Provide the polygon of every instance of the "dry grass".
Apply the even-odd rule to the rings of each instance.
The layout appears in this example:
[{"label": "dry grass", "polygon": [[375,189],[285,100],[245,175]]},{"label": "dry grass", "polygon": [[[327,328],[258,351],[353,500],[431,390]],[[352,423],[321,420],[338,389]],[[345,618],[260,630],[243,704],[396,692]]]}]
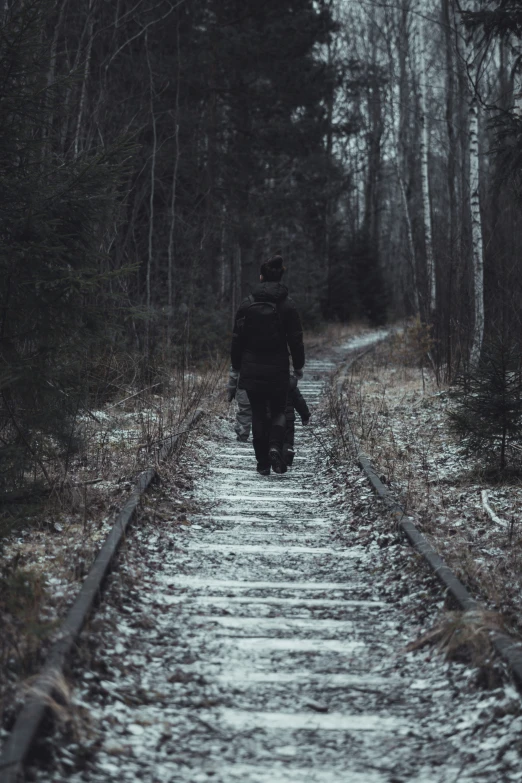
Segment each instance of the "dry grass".
[{"label": "dry grass", "polygon": [[[10,721],[17,687],[38,669],[52,633],[72,601],[113,523],[114,517],[127,497],[139,472],[154,463],[164,438],[181,428],[185,420],[200,406],[213,413],[224,406],[224,361],[217,361],[211,364],[181,372],[165,372],[160,385],[148,388],[123,387],[100,407],[92,410],[79,421],[78,449],[63,463],[56,463],[52,491],[30,520],[17,519],[9,534],[0,539],[0,627],[0,714],[4,725]],[[174,462],[159,466],[160,473],[173,484],[169,499],[170,513],[176,517],[184,505],[176,502],[176,480]],[[167,516],[169,508],[157,509],[157,514]]]},{"label": "dry grass", "polygon": [[[343,385],[342,400],[331,390],[330,415],[335,420],[339,455],[344,459],[353,460],[353,453],[347,433],[351,430],[393,493],[439,552],[476,597],[504,616],[511,626],[522,632],[521,602],[522,598],[522,527],[519,522],[522,505],[522,482],[513,476],[501,483],[492,479],[484,470],[461,455],[458,444],[449,430],[447,415],[448,400],[447,389],[438,383],[424,352],[424,345],[414,327],[414,332],[384,343],[352,368]],[[494,522],[484,508],[480,492],[488,490],[490,503],[501,524]]]},{"label": "dry grass", "polygon": [[442,620],[432,629],[408,645],[405,649],[409,651],[428,645],[436,645],[438,651],[450,660],[458,660],[476,667],[485,665],[493,655],[492,634],[506,631],[504,620],[498,613],[481,609],[469,611],[446,612]]},{"label": "dry grass", "polygon": [[504,620],[497,612],[479,609],[471,611],[446,612],[440,621],[430,630],[405,647],[405,653],[427,646],[434,646],[436,651],[447,660],[456,661],[469,666],[476,670],[479,684],[487,689],[497,687],[502,676],[496,663],[496,655],[493,645],[493,637],[499,632],[503,633],[507,631]]}]

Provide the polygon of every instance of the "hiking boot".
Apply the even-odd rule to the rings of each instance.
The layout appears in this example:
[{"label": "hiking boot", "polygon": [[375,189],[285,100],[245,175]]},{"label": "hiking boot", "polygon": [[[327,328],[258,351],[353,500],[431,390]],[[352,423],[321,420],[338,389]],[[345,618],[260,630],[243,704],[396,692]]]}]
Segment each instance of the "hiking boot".
[{"label": "hiking boot", "polygon": [[269,452],[269,456],[271,465],[274,472],[278,474],[284,474],[287,470],[287,466],[284,461],[282,455],[280,451],[276,446],[271,446]]},{"label": "hiking boot", "polygon": [[257,463],[257,472],[261,475],[269,475],[270,473],[270,465],[264,465],[261,463]]},{"label": "hiking boot", "polygon": [[294,449],[290,448],[285,449],[284,457],[285,461],[287,465],[287,466],[291,466],[293,462],[294,458],[294,453],[295,455]]}]

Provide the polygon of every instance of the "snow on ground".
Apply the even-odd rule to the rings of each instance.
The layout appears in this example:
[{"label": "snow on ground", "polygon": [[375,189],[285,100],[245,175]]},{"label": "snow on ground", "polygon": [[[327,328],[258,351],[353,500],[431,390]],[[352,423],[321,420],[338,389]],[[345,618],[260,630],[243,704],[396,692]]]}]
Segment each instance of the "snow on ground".
[{"label": "snow on ground", "polygon": [[340,466],[331,459],[336,446],[330,421],[322,421],[316,412],[329,362],[310,362],[301,387],[314,412],[312,426],[298,430],[296,464],[285,476],[258,477],[250,444],[236,444],[231,418],[215,419],[182,462],[194,481],[192,491],[184,489],[188,515],[168,514],[168,483],[147,501],[109,585],[103,605],[83,637],[74,671],[73,721],[47,743],[52,750],[50,767],[31,770],[32,780],[100,783],[110,781],[250,783],[428,783],[521,781],[520,736],[522,725],[520,698],[499,665],[493,689],[479,689],[480,672],[462,663],[447,661],[428,646],[405,650],[438,620],[444,605],[438,584],[394,531],[352,460]]},{"label": "snow on ground", "polygon": [[390,334],[390,329],[382,329],[378,330],[373,330],[363,334],[350,337],[350,338],[340,345],[339,350],[340,353],[359,350],[380,342]]}]

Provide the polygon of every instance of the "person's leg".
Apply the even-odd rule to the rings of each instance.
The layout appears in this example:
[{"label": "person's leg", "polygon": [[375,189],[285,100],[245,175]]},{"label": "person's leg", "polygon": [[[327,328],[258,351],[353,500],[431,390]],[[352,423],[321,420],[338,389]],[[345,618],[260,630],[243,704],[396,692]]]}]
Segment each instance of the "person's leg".
[{"label": "person's leg", "polygon": [[295,412],[292,400],[291,399],[291,395],[289,394],[285,413],[286,421],[286,425],[282,452],[283,458],[288,466],[291,466],[293,461],[294,455],[295,423]]},{"label": "person's leg", "polygon": [[278,473],[282,473],[286,472],[286,465],[284,461],[282,452],[286,425],[286,417],[285,412],[287,401],[287,388],[269,393],[269,400],[270,410],[271,416],[270,420],[269,441],[269,446],[270,460],[273,470]]},{"label": "person's leg", "polygon": [[252,413],[250,404],[247,393],[244,389],[238,389],[236,394],[237,410],[235,428],[234,428],[239,440],[245,441],[248,440],[250,433],[252,418]]},{"label": "person's leg", "polygon": [[253,445],[258,465],[258,469],[266,469],[270,467],[269,451],[269,431],[270,421],[268,417],[266,394],[247,391],[252,413],[252,427]]},{"label": "person's leg", "polygon": [[271,392],[269,396],[270,416],[269,445],[273,445],[281,449],[283,444],[286,425],[286,416],[285,414],[287,402],[287,390],[284,389],[276,392]]}]

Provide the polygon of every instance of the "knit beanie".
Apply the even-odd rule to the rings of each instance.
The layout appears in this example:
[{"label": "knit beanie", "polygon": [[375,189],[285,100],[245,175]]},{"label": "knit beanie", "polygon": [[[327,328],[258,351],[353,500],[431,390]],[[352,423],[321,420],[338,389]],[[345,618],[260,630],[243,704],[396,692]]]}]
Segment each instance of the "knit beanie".
[{"label": "knit beanie", "polygon": [[274,255],[260,266],[260,272],[265,281],[274,282],[279,282],[285,270],[282,257],[279,255]]}]

